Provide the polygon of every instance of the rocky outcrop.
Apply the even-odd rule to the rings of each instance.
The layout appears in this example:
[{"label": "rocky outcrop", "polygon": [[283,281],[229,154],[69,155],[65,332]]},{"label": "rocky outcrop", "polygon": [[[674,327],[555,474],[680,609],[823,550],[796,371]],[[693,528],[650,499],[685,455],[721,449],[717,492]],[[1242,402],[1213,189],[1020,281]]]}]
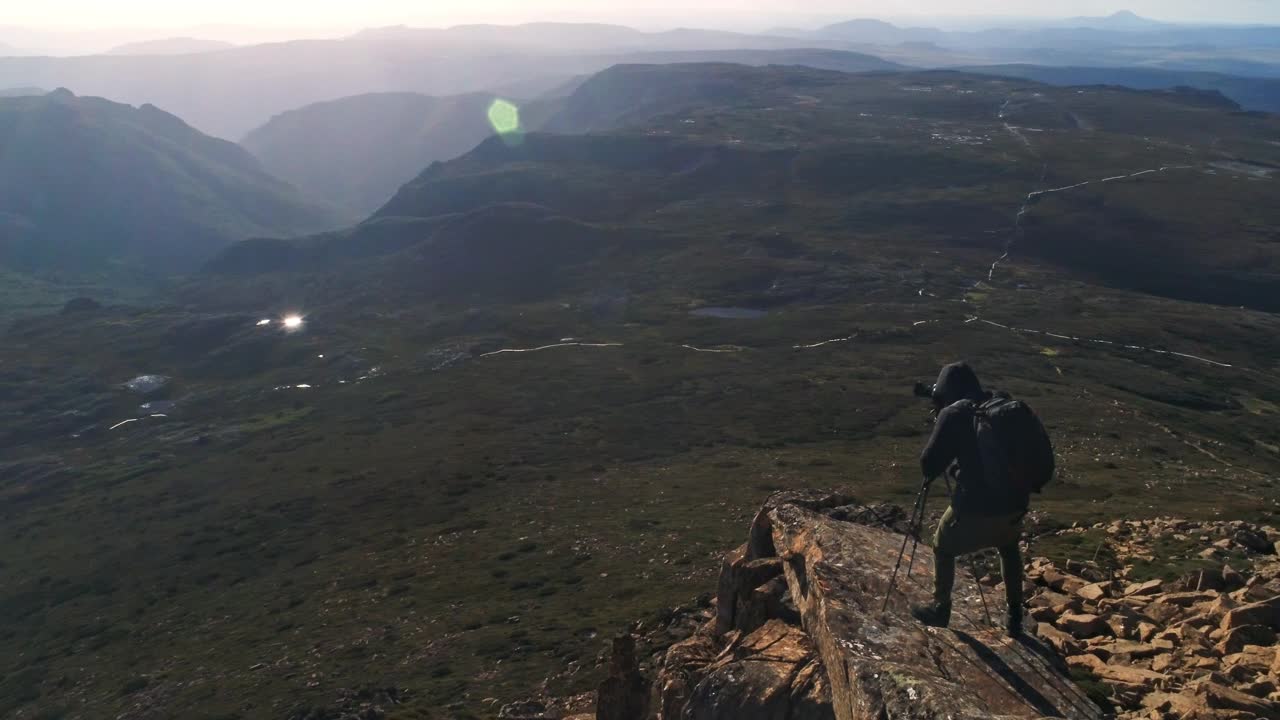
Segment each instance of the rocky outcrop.
[{"label": "rocky outcrop", "polygon": [[1000,599],[968,580],[958,579],[951,630],[935,630],[922,627],[907,614],[908,605],[927,601],[932,587],[932,564],[919,560],[891,595],[887,612],[881,612],[902,538],[880,528],[838,521],[795,504],[784,504],[768,513],[776,547],[785,564],[787,578],[805,627],[817,647],[831,683],[834,714],[840,719],[895,717],[928,718],[1099,718],[1102,712],[1054,663],[1052,653],[1033,641],[1011,641],[989,621],[1005,615]]},{"label": "rocky outcrop", "polygon": [[[904,511],[892,505],[865,506],[839,494],[805,492],[776,494],[754,518],[747,542],[724,557],[714,602],[683,609],[639,632],[645,662],[639,662],[630,636],[615,641],[608,676],[598,692],[597,720],[806,720],[1036,718],[1154,720],[1258,720],[1280,718],[1280,560],[1275,554],[1280,532],[1239,522],[1197,523],[1172,519],[1115,523],[1056,531],[1057,535],[1102,531],[1117,562],[1106,569],[1092,562],[1031,560],[1025,584],[1030,635],[1013,641],[992,623],[1006,615],[1000,579],[959,574],[950,629],[925,629],[908,615],[909,605],[927,601],[933,581],[930,549],[922,545],[914,562],[908,558],[893,592],[889,587],[907,523]],[[1142,576],[1137,563],[1150,565],[1167,534],[1189,553],[1172,561],[1198,558],[1202,565],[1176,583]]]},{"label": "rocky outcrop", "polygon": [[[926,600],[933,575],[923,547],[907,579],[907,567],[885,613],[881,610],[902,538],[905,514],[894,506],[864,506],[838,494],[786,493],[775,496],[754,520],[748,543],[728,554],[722,566],[714,618],[691,637],[671,647],[659,663],[654,684],[651,716],[665,720],[855,720],[881,718],[1101,718],[1101,710],[1067,678],[1061,660],[1038,640],[1010,641],[986,622],[978,587],[971,581],[958,583],[954,630],[925,629],[908,616],[908,605]],[[987,594],[992,616],[1003,617],[994,593]]]},{"label": "rocky outcrop", "polygon": [[629,635],[623,635],[614,639],[608,676],[599,688],[597,695],[597,716],[602,719],[613,720],[624,720],[628,718],[646,718],[649,714],[649,684],[641,672],[636,653],[635,639]]}]

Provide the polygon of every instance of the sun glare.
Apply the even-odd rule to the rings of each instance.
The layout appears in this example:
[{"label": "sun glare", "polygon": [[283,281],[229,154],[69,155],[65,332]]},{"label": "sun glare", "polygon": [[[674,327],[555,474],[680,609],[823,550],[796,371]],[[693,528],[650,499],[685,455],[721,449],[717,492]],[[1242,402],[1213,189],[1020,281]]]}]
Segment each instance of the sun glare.
[{"label": "sun glare", "polygon": [[301,328],[304,322],[303,318],[298,315],[290,315],[282,318],[282,323],[285,328],[289,330],[295,330]]},{"label": "sun glare", "polygon": [[520,128],[520,117],[519,108],[514,104],[506,100],[496,99],[491,105],[488,111],[488,117],[491,125],[496,132],[501,135],[506,135],[518,132]]}]

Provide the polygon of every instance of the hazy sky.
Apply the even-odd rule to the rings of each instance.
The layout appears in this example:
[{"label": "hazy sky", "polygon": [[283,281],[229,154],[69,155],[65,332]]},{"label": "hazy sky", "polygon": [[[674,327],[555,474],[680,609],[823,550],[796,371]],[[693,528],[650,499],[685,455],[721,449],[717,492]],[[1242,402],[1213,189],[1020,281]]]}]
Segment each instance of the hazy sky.
[{"label": "hazy sky", "polygon": [[831,17],[899,17],[915,15],[1100,15],[1126,9],[1157,19],[1280,23],[1280,0],[1124,0],[1120,1],[1080,0],[1065,4],[1026,0],[469,0],[460,3],[455,0],[4,0],[0,24],[66,28],[147,27],[179,28],[212,24],[243,24],[294,27],[353,28],[393,24],[437,25],[479,21],[518,22],[536,19],[625,21],[710,26],[717,17],[726,25],[740,25],[753,17],[768,23]]}]

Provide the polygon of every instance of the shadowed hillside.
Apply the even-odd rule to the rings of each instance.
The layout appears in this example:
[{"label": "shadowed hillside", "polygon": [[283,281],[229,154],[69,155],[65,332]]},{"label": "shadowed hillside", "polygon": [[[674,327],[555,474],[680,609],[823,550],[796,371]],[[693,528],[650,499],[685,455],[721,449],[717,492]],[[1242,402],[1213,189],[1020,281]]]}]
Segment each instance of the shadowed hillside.
[{"label": "shadowed hillside", "polygon": [[375,216],[425,218],[477,210],[493,203],[534,202],[562,216],[592,222],[639,224],[672,232],[692,232],[736,204],[760,224],[827,222],[846,228],[927,230],[951,245],[1001,250],[1007,246],[1119,287],[1222,304],[1275,308],[1280,275],[1267,227],[1280,221],[1267,201],[1280,153],[1268,140],[1280,125],[1274,118],[1231,112],[1236,107],[1215,93],[1134,91],[1102,88],[1057,91],[1027,82],[948,73],[850,75],[813,69],[705,64],[670,66],[617,66],[588,80],[562,101],[544,127],[561,133],[606,132],[585,137],[526,136],[514,143],[495,137],[460,159],[430,167],[396,194]]},{"label": "shadowed hillside", "polygon": [[303,201],[291,187],[269,176],[247,152],[235,145],[203,135],[176,118],[150,105],[136,108],[96,98],[79,98],[64,90],[45,95],[0,100],[0,216],[0,262],[12,268],[30,271],[101,272],[104,267],[125,266],[156,273],[188,270],[229,244],[256,235],[291,235],[324,229],[335,221],[331,212]]},{"label": "shadowed hillside", "polygon": [[486,113],[495,96],[477,95],[440,98],[404,93],[359,96],[313,105],[283,114],[247,135],[241,144],[254,154],[272,174],[293,184],[309,196],[348,210],[361,219],[374,211],[405,183],[434,161],[451,159],[468,151],[493,132]]}]

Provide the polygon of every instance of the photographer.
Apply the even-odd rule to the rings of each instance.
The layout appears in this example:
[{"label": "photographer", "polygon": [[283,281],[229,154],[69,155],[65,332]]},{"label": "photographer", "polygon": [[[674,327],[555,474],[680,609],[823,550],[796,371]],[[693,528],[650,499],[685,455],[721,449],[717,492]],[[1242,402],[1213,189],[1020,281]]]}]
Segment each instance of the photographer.
[{"label": "photographer", "polygon": [[1006,395],[985,392],[975,372],[964,362],[945,366],[932,389],[918,384],[916,393],[931,396],[937,416],[934,430],[920,458],[926,479],[945,475],[952,490],[951,503],[940,522],[933,540],[935,559],[934,603],[911,608],[913,616],[926,625],[945,628],[950,622],[956,557],[992,547],[999,551],[1009,610],[1007,628],[1010,637],[1021,636],[1023,568],[1019,545],[1031,492],[1039,492],[1053,474],[1053,451],[1042,425],[1030,408]]}]

